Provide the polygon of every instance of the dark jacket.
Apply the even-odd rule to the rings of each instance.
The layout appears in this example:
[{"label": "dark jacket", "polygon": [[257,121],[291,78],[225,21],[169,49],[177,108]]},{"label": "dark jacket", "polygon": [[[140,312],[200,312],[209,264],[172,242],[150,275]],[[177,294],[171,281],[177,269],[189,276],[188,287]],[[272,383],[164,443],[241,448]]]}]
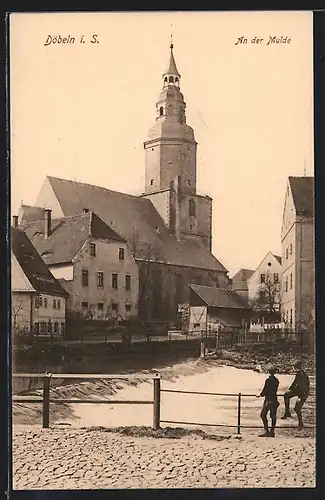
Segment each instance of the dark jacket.
[{"label": "dark jacket", "polygon": [[264,396],[266,400],[277,400],[277,392],[279,384],[279,380],[273,375],[270,375],[266,380],[264,386],[264,387],[260,395],[260,396]]},{"label": "dark jacket", "polygon": [[293,382],[289,388],[289,390],[297,394],[298,397],[308,397],[310,393],[310,387],[309,378],[305,371],[303,370],[299,370],[296,374],[295,378]]}]

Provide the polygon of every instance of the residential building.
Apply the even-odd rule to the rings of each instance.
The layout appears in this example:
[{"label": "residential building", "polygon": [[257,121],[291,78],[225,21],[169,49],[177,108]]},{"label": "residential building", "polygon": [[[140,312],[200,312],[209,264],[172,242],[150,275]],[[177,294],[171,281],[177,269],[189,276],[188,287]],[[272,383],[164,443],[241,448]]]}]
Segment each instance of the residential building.
[{"label": "residential building", "polygon": [[189,284],[194,283],[216,287],[227,288],[231,286],[227,270],[211,252],[212,238],[212,198],[198,194],[196,185],[197,171],[196,157],[197,147],[193,129],[186,123],[185,102],[180,89],[181,76],[176,66],[172,45],[171,44],[168,69],[163,74],[161,91],[155,107],[155,124],[150,130],[144,145],[145,153],[145,178],[144,195],[135,196],[88,184],[51,177],[47,177],[37,198],[35,207],[22,206],[19,213],[19,223],[23,224],[40,218],[45,209],[52,209],[53,218],[70,217],[81,213],[84,207],[95,213],[114,231],[126,241],[129,249],[139,268],[139,313],[142,318],[161,318],[175,321],[177,317],[177,304],[188,302],[190,293]]},{"label": "residential building", "polygon": [[12,327],[14,334],[20,331],[40,336],[45,335],[64,335],[65,331],[66,309],[66,301],[68,297],[67,293],[50,271],[25,233],[17,228],[11,228],[11,299]]},{"label": "residential building", "polygon": [[281,303],[280,295],[281,273],[281,257],[276,255],[271,252],[268,252],[256,269],[247,282],[248,290],[248,297],[251,304],[257,306],[261,309],[272,313],[280,310],[280,301]]},{"label": "residential building", "polygon": [[190,286],[190,303],[189,326],[189,331],[193,333],[200,333],[204,332],[211,333],[231,331],[239,331],[243,329],[244,325],[249,323],[251,312],[247,299],[245,300],[242,296],[231,290],[192,284]]},{"label": "residential building", "polygon": [[314,231],[314,177],[289,177],[286,189],[281,232],[282,256],[282,279],[281,296],[282,312],[284,321],[294,329],[309,328],[312,323],[315,312],[315,254]]},{"label": "residential building", "polygon": [[241,269],[231,278],[232,284],[232,290],[244,296],[248,296],[248,279],[253,275],[254,271],[255,270],[245,269]]},{"label": "residential building", "polygon": [[52,218],[50,209],[45,209],[44,214],[44,219],[22,223],[22,227],[55,277],[59,279],[69,293],[68,310],[75,316],[94,319],[126,318],[137,316],[138,309],[139,275],[138,267],[124,239],[104,222],[93,212],[85,209],[83,213],[56,219]]}]

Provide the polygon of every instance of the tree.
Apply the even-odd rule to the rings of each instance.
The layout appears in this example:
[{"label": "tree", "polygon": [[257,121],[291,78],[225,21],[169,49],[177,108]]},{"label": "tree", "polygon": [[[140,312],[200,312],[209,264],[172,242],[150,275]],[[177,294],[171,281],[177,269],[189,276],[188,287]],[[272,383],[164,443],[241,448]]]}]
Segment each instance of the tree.
[{"label": "tree", "polygon": [[139,297],[138,301],[139,307],[139,316],[146,319],[163,315],[165,313],[166,305],[163,299],[163,278],[161,269],[158,267],[162,261],[157,243],[152,241],[141,242],[138,230],[134,228],[131,239],[128,244],[130,250],[138,265],[139,271]]},{"label": "tree", "polygon": [[280,285],[278,279],[274,279],[274,274],[266,273],[264,277],[263,283],[260,284],[256,297],[251,301],[251,305],[254,311],[259,315],[263,314],[271,319],[280,319]]}]

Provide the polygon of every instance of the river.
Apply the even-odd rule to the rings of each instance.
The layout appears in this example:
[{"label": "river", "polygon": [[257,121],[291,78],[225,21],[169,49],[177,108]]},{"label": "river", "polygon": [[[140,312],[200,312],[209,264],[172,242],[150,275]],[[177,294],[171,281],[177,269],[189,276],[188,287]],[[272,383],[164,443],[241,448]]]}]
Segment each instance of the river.
[{"label": "river", "polygon": [[[231,366],[210,366],[206,369],[200,371],[184,372],[184,364],[180,364],[173,367],[173,374],[162,372],[161,389],[170,389],[186,391],[197,391],[223,393],[235,393],[252,394],[252,397],[242,397],[241,425],[260,426],[261,422],[259,414],[263,399],[255,397],[262,391],[265,379],[269,375],[250,370],[238,369]],[[161,420],[224,425],[237,425],[237,397],[198,395],[161,392]],[[152,426],[153,410],[152,405],[130,405],[72,404],[73,417],[66,421],[75,426],[103,426],[108,427],[131,426]],[[153,382],[149,380],[132,387],[123,381],[118,381],[117,392],[109,399],[128,400],[153,400]],[[278,375],[279,381],[279,394],[283,394],[293,380],[293,375]],[[283,413],[283,398],[279,397],[280,404],[279,415]],[[278,425],[283,425],[283,421],[279,420]],[[178,424],[161,424],[176,426]]]}]

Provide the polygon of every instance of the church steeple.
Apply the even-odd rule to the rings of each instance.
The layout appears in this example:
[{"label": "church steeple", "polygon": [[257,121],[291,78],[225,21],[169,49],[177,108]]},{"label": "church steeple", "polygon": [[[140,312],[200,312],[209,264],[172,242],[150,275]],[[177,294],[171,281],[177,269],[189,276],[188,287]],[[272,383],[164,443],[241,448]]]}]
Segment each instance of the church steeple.
[{"label": "church steeple", "polygon": [[163,82],[164,82],[163,86],[174,85],[179,86],[179,81],[181,77],[180,73],[178,72],[173,52],[173,46],[174,48],[171,35],[170,52],[170,56],[168,69],[163,74]]}]

